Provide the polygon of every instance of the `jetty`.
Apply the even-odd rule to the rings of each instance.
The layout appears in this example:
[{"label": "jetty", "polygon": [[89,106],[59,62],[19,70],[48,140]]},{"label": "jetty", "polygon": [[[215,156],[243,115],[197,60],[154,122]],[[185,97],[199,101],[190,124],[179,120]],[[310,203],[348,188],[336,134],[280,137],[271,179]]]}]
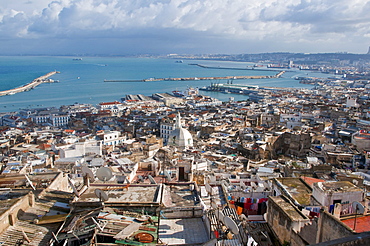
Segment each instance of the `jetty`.
[{"label": "jetty", "polygon": [[[275,71],[281,71],[282,67],[273,67],[265,69],[261,68],[255,68],[254,66],[244,67],[246,68],[238,67],[230,67],[214,66],[210,66],[194,63],[190,63],[189,65],[197,66],[202,68],[211,69],[216,69],[233,70],[240,70],[257,71],[270,71],[268,72]],[[285,67],[284,68],[285,70]]]},{"label": "jetty", "polygon": [[27,91],[28,91],[43,83],[49,83],[54,82],[53,80],[49,79],[48,78],[60,72],[56,71],[54,71],[46,74],[35,79],[31,82],[23,86],[8,90],[0,91],[0,96],[11,95],[22,92]]},{"label": "jetty", "polygon": [[278,71],[280,72],[276,74],[271,76],[272,75],[267,75],[247,76],[225,76],[219,77],[221,76],[213,77],[190,77],[170,78],[151,78],[139,80],[130,79],[114,80],[104,80],[104,82],[145,82],[166,81],[186,81],[207,80],[229,80],[250,79],[264,79],[279,78],[286,72],[284,71]]}]

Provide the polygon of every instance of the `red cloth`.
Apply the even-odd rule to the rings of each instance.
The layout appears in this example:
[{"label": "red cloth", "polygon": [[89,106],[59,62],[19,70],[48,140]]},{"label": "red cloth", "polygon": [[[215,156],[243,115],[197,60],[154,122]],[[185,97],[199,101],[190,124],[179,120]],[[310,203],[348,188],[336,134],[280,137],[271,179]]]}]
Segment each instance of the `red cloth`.
[{"label": "red cloth", "polygon": [[249,210],[251,210],[251,207],[252,203],[244,203],[244,209]]}]

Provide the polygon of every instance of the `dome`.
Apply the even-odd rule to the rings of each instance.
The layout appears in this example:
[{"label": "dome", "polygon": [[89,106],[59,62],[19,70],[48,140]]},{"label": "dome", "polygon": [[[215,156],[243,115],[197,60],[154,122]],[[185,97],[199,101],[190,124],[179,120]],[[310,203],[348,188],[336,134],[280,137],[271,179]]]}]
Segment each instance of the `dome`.
[{"label": "dome", "polygon": [[183,147],[193,146],[193,139],[191,133],[186,129],[182,128],[181,123],[181,119],[179,113],[176,118],[176,123],[175,128],[170,134],[168,138],[168,145]]},{"label": "dome", "polygon": [[193,146],[193,140],[192,136],[189,131],[183,128],[177,128],[173,130],[169,136],[168,141],[168,143],[169,145],[178,146],[182,147]]}]

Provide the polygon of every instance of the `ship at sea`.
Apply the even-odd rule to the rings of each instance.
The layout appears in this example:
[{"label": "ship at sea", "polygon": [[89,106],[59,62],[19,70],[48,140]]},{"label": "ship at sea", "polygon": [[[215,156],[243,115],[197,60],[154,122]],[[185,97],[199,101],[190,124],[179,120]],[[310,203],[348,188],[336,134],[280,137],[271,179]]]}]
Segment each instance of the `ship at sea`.
[{"label": "ship at sea", "polygon": [[184,91],[183,92],[176,89],[177,90],[172,91],[172,94],[177,97],[183,97],[194,96],[199,94],[199,92],[198,88],[189,87]]}]

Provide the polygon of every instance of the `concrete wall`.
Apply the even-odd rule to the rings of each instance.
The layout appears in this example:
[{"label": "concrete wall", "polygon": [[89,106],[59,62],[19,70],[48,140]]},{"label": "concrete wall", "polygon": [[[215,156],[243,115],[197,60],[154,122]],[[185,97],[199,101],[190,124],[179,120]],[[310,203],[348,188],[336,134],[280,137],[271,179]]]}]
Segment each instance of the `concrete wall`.
[{"label": "concrete wall", "polygon": [[[278,237],[279,241],[282,243],[291,241],[292,232],[294,231],[298,232],[304,225],[306,223],[310,220],[301,218],[302,219],[295,219],[290,216],[283,209],[280,205],[276,203],[272,196],[268,199],[267,217],[267,221]],[[294,206],[289,200],[289,199],[283,196],[279,196],[288,203]]]},{"label": "concrete wall", "polygon": [[182,218],[187,218],[202,217],[204,213],[203,209],[200,207],[175,207],[167,209],[162,209],[162,214],[165,218],[169,219]]},{"label": "concrete wall", "polygon": [[60,173],[56,175],[55,179],[53,181],[47,188],[47,190],[55,190],[60,191],[71,192],[71,190],[68,181],[68,175],[61,172]]},{"label": "concrete wall", "polygon": [[1,233],[7,229],[10,225],[14,225],[18,219],[18,214],[20,210],[25,211],[29,208],[33,206],[35,201],[34,195],[31,191],[29,194],[25,195],[18,201],[10,207],[7,211],[0,215],[0,233]]},{"label": "concrete wall", "polygon": [[354,234],[354,232],[349,227],[342,223],[336,218],[330,214],[326,211],[323,211],[320,215],[317,236],[317,243],[322,242],[328,241],[341,238],[350,236]]},{"label": "concrete wall", "polygon": [[366,245],[370,245],[370,232],[366,232],[358,234],[357,234],[339,239],[337,239],[312,245],[315,246],[351,246]]}]

